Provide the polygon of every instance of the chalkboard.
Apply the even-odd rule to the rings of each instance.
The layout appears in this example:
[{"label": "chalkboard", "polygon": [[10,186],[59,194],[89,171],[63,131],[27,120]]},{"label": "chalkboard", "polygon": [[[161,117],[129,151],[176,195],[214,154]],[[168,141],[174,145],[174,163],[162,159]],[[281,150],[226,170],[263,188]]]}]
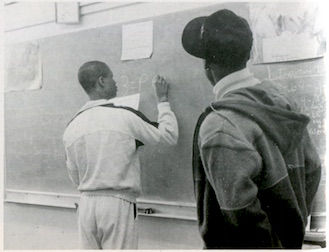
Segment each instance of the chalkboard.
[{"label": "chalkboard", "polygon": [[[153,54],[150,59],[130,61],[121,61],[122,24],[115,25],[47,38],[40,41],[43,67],[43,86],[41,90],[5,93],[6,187],[12,189],[64,193],[78,193],[69,179],[64,160],[64,153],[61,140],[66,124],[77,110],[88,100],[77,80],[77,69],[86,61],[97,60],[106,62],[112,70],[119,87],[119,95],[136,93],[139,88],[141,92],[140,110],[151,120],[157,119],[156,100],[152,86],[152,78],[158,74],[163,75],[171,84],[169,99],[179,122],[180,137],[177,146],[159,145],[155,147],[144,146],[141,156],[143,198],[148,199],[179,202],[195,202],[194,198],[191,163],[193,130],[198,117],[213,98],[212,89],[203,72],[203,62],[187,54],[181,46],[181,34],[186,24],[195,17],[210,14],[221,8],[228,8],[249,20],[248,7],[246,3],[229,3],[171,14],[133,22],[153,20],[154,44]],[[324,158],[325,150],[324,118],[325,112],[325,99],[323,91],[325,80],[324,63],[322,58],[297,62],[263,65],[249,65],[257,78],[269,78],[283,85],[288,93],[292,94],[301,105],[303,111],[310,116],[312,120],[309,127],[312,137],[322,158]]]},{"label": "chalkboard", "polygon": [[[324,122],[326,111],[326,105],[324,85],[326,81],[324,61],[320,59],[318,60],[311,60],[299,62],[293,62],[282,64],[274,64],[268,66],[268,75],[274,82],[283,86],[287,93],[291,95],[300,106],[301,111],[309,116],[311,120],[308,126],[309,133],[321,158],[322,164],[325,163],[326,141]],[[318,222],[314,228],[316,229],[324,227],[325,220],[323,214],[326,213],[326,169],[323,164],[322,179],[314,202],[313,213],[314,223]],[[319,222],[316,218],[322,219]]]}]

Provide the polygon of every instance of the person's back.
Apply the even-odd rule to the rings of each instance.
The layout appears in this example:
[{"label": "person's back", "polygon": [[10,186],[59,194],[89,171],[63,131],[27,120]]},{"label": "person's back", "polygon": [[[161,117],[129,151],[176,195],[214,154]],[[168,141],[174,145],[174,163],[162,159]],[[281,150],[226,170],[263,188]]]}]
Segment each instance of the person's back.
[{"label": "person's back", "polygon": [[[299,113],[295,103],[287,98],[272,82],[265,81],[255,86],[235,90],[226,94],[220,101],[215,102],[208,108],[203,122],[199,132],[202,156],[207,158],[194,167],[195,183],[197,188],[205,188],[198,191],[197,195],[200,231],[207,248],[301,248],[303,241],[305,228],[321,173],[320,166],[320,161],[306,129],[309,118]],[[206,178],[206,173],[215,178],[211,182]],[[220,171],[211,167],[218,166]]]},{"label": "person's back", "polygon": [[307,217],[310,213],[313,200],[319,184],[321,173],[321,164],[306,128],[309,118],[299,112],[294,103],[287,97],[271,82],[257,80],[247,67],[253,40],[251,30],[247,21],[229,10],[223,8],[209,16],[195,18],[185,26],[182,37],[182,43],[185,50],[193,56],[204,59],[205,74],[213,87],[215,99],[200,117],[195,128],[193,147],[193,172],[199,227],[205,248],[302,248]]},{"label": "person's back", "polygon": [[[140,168],[139,161],[139,153],[136,149],[136,139],[133,130],[137,129],[137,125],[132,124],[136,121],[142,120],[135,114],[128,110],[118,107],[108,107],[96,106],[84,112],[71,122],[67,128],[64,136],[68,149],[68,153],[76,153],[76,158],[74,162],[77,167],[78,176],[72,176],[78,186],[79,191],[107,190],[109,194],[112,193],[116,194],[120,193],[124,197],[136,201],[136,197],[140,195],[140,191],[141,187],[139,177]],[[89,102],[87,106],[93,103]]]},{"label": "person's back", "polygon": [[136,219],[137,215],[136,199],[141,193],[141,188],[139,154],[139,146],[144,145],[152,145],[162,142],[173,145],[177,143],[178,137],[178,127],[176,118],[170,107],[168,100],[168,85],[162,77],[157,77],[155,85],[158,101],[158,122],[151,122],[140,112],[128,107],[116,106],[114,97],[116,96],[116,83],[113,79],[113,75],[107,64],[93,60],[84,64],[79,71],[79,82],[90,97],[90,101],[85,104],[69,123],[64,133],[63,139],[66,155],[66,162],[70,178],[76,185],[81,194],[78,211],[78,219],[80,247],[86,249],[137,249],[137,241]]}]

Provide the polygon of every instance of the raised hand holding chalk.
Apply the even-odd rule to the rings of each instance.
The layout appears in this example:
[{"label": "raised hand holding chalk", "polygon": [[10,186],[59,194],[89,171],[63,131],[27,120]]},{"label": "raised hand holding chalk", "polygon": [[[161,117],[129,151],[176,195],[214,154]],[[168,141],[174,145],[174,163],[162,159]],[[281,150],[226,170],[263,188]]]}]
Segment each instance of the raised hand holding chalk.
[{"label": "raised hand holding chalk", "polygon": [[158,98],[158,103],[165,102],[169,101],[168,100],[168,93],[169,85],[164,78],[164,77],[157,75],[155,79],[153,84],[156,90],[157,100]]}]

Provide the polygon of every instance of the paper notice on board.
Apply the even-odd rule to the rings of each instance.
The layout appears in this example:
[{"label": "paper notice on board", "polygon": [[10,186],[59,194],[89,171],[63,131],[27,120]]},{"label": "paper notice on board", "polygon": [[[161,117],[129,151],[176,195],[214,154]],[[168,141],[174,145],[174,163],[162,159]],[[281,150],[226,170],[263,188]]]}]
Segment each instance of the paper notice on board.
[{"label": "paper notice on board", "polygon": [[152,54],[153,50],[153,21],[147,21],[149,22],[144,22],[126,25],[122,25],[122,53],[121,60],[132,60],[150,58]]},{"label": "paper notice on board", "polygon": [[113,104],[117,106],[123,106],[130,107],[136,110],[138,110],[139,106],[140,97],[140,93],[137,93],[137,94],[120,97],[117,97],[113,99]]},{"label": "paper notice on board", "polygon": [[4,88],[5,92],[13,91],[17,91],[34,90],[41,89],[42,85],[42,65],[41,54],[38,42],[27,42],[29,43],[24,43],[7,46],[5,46],[4,54],[5,56],[5,79]]},{"label": "paper notice on board", "polygon": [[284,36],[267,39],[265,37],[263,40],[263,58],[264,62],[275,62],[305,59],[317,57],[318,47],[319,49],[317,37],[311,37],[305,33],[303,34],[294,34],[292,40],[291,36]]},{"label": "paper notice on board", "polygon": [[256,2],[250,4],[250,19],[254,37],[253,50],[253,56],[252,58],[254,63],[267,63],[300,60],[322,57],[325,53],[326,49],[326,40],[324,26],[324,19],[325,13],[319,4],[311,2],[307,3],[292,2],[290,3],[278,3]]}]

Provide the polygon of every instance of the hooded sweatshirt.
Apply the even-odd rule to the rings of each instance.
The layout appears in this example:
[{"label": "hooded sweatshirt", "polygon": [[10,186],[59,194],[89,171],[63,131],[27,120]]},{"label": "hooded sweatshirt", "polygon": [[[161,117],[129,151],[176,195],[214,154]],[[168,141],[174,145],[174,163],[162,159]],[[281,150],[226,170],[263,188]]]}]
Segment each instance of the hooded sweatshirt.
[{"label": "hooded sweatshirt", "polygon": [[301,248],[303,242],[307,217],[311,213],[312,203],[320,181],[321,171],[321,163],[309,136],[306,127],[309,121],[308,117],[299,113],[296,104],[292,101],[275,85],[269,81],[264,81],[259,84],[230,91],[219,101],[213,103],[200,117],[195,130],[193,152],[193,171],[199,229],[206,248]]}]

